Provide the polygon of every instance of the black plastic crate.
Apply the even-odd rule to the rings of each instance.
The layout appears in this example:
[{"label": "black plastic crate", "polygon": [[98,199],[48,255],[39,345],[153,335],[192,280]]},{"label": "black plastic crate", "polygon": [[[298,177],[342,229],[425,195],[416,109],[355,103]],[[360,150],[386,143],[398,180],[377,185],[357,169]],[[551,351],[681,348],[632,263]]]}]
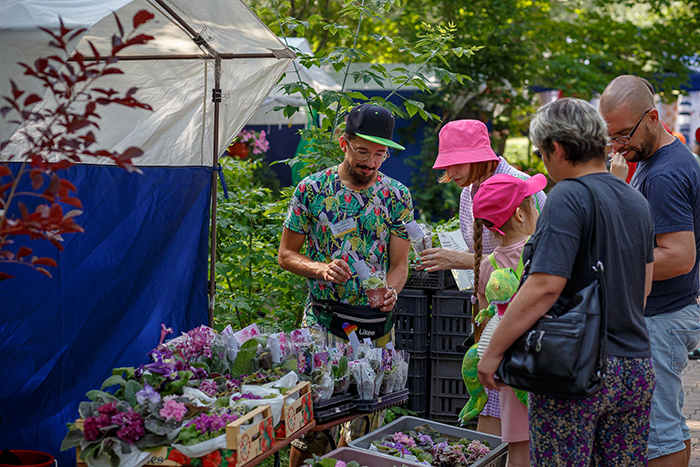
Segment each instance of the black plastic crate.
[{"label": "black plastic crate", "polygon": [[429,344],[428,340],[430,319],[430,297],[424,290],[418,290],[404,289],[398,296],[397,305],[394,312],[395,320],[395,347],[399,350],[405,350],[411,353],[421,354],[429,351]]},{"label": "black plastic crate", "polygon": [[431,366],[430,409],[430,418],[434,420],[451,422],[453,423],[458,421],[458,416],[460,412],[469,399],[469,395],[463,380],[461,370],[462,360],[432,360]]},{"label": "black plastic crate", "polygon": [[416,357],[412,354],[409,363],[409,368],[407,386],[409,390],[409,399],[406,408],[414,412],[419,416],[427,416],[429,409],[429,393],[428,393],[430,377],[429,372],[428,357]]},{"label": "black plastic crate", "polygon": [[419,270],[410,269],[410,273],[404,288],[413,289],[421,289],[440,290],[454,288],[456,287],[456,283],[452,274],[451,270],[443,270],[430,272],[423,270],[417,271]]},{"label": "black plastic crate", "polygon": [[439,291],[432,296],[430,354],[434,358],[461,359],[465,353],[464,342],[471,332],[471,292],[451,291]]}]

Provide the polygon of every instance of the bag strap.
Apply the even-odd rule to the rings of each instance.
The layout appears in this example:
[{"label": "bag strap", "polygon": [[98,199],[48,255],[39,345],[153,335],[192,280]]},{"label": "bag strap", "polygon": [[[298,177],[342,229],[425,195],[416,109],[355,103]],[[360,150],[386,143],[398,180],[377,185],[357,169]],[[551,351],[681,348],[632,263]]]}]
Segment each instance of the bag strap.
[{"label": "bag strap", "polygon": [[488,255],[488,257],[489,261],[494,269],[495,270],[501,269],[501,267],[497,262],[495,258],[495,254],[493,253],[492,253]]},{"label": "bag strap", "polygon": [[[605,375],[606,364],[605,360],[607,355],[607,312],[604,275],[604,266],[602,261],[601,244],[601,215],[598,197],[590,186],[578,178],[570,178],[569,180],[577,182],[586,187],[592,197],[594,213],[592,222],[589,230],[587,250],[592,269],[598,279],[600,285],[601,315],[601,342],[600,346],[601,350],[598,363],[598,373],[601,378]],[[592,250],[592,246],[594,235],[596,238],[596,253],[593,257]]]}]

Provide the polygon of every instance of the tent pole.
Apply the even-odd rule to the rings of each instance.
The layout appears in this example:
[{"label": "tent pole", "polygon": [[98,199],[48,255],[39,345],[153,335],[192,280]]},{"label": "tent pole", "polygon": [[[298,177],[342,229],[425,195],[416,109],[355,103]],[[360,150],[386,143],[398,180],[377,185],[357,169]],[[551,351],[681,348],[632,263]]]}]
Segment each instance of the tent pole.
[{"label": "tent pole", "polygon": [[215,58],[214,78],[215,82],[212,91],[212,98],[214,105],[213,151],[212,179],[211,198],[211,223],[210,266],[209,293],[208,322],[209,327],[213,327],[213,314],[215,301],[216,285],[216,261],[217,257],[216,252],[217,226],[217,176],[219,131],[220,111],[220,105],[222,94],[220,86],[222,61],[218,54]]}]

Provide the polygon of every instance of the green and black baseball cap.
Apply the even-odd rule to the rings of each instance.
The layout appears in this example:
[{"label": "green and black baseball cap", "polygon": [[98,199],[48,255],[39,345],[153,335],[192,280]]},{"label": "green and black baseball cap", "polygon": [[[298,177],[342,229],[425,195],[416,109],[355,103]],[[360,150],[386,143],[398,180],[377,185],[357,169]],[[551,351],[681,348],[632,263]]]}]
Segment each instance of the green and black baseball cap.
[{"label": "green and black baseball cap", "polygon": [[346,133],[355,135],[372,142],[396,149],[404,150],[405,148],[392,140],[395,123],[395,118],[389,110],[381,106],[372,104],[365,103],[354,107],[347,116],[346,125]]}]

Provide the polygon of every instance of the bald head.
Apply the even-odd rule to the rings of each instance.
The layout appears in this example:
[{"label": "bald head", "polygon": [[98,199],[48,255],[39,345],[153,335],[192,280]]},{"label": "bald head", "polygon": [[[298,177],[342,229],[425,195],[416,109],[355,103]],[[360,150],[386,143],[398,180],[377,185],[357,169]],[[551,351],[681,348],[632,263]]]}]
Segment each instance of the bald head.
[{"label": "bald head", "polygon": [[604,115],[608,114],[617,109],[625,107],[629,112],[641,114],[643,112],[654,107],[654,97],[647,81],[632,75],[622,75],[612,80],[605,89],[600,100],[600,112]]}]

